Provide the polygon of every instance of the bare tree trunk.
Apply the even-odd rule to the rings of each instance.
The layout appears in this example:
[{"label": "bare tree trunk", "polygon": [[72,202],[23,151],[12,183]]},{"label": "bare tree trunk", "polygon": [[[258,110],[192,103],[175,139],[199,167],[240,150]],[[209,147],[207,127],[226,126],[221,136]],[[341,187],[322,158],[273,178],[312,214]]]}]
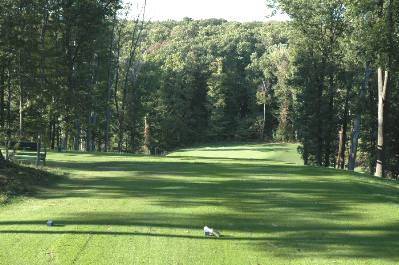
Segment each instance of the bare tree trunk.
[{"label": "bare tree trunk", "polygon": [[145,116],[144,121],[144,145],[143,150],[145,154],[151,154],[150,147],[151,138],[150,133],[150,127],[149,125],[147,116]]},{"label": "bare tree trunk", "polygon": [[264,95],[263,101],[264,99],[263,106],[263,123],[262,136],[262,140],[266,140],[265,139],[266,132],[265,134],[266,128],[266,107],[267,91],[268,86],[267,85],[265,81],[263,79],[263,84],[262,89],[264,94],[263,97]]},{"label": "bare tree trunk", "polygon": [[51,120],[51,132],[50,143],[50,147],[53,151],[55,148],[55,141],[58,129],[57,131],[56,119],[54,114],[51,118],[52,122]]},{"label": "bare tree trunk", "polygon": [[75,151],[79,151],[80,150],[81,136],[81,124],[80,119],[77,119],[75,123],[76,127],[76,133],[74,139],[74,149]]},{"label": "bare tree trunk", "polygon": [[[47,81],[46,80],[46,73],[45,69],[46,61],[46,49],[45,51],[46,46],[45,44],[47,28],[48,24],[49,16],[48,5],[48,1],[46,1],[43,12],[43,18],[41,31],[40,36],[40,82],[41,88],[42,90],[46,90]],[[52,118],[53,118],[53,110],[51,102],[50,105],[48,116],[50,120],[49,132],[50,140],[51,142],[51,137],[54,133],[52,125],[54,122]],[[43,140],[45,142],[49,140],[44,135]]]},{"label": "bare tree trunk", "polygon": [[347,134],[347,121],[348,111],[347,113],[348,106],[347,108],[348,103],[346,103],[345,110],[346,113],[345,114],[343,123],[341,129],[339,133],[340,138],[339,141],[339,147],[338,156],[337,160],[336,165],[337,168],[344,169],[345,167],[345,154],[346,150]]},{"label": "bare tree trunk", "polygon": [[119,28],[117,38],[118,38],[117,47],[116,63],[115,70],[116,68],[114,87],[114,95],[115,109],[117,114],[118,130],[118,152],[122,152],[122,142],[121,129],[120,131],[122,120],[121,122],[122,114],[119,107],[118,94],[119,81],[120,73],[120,63],[121,43],[121,37],[122,27]]},{"label": "bare tree trunk", "polygon": [[21,140],[23,133],[23,107],[22,86],[20,87],[19,104],[19,136]]},{"label": "bare tree trunk", "polygon": [[107,152],[109,151],[110,131],[111,109],[111,101],[113,82],[113,78],[115,77],[113,67],[113,61],[112,57],[114,45],[115,32],[116,22],[117,24],[116,10],[115,12],[113,22],[113,26],[111,34],[109,49],[108,58],[108,76],[107,91],[107,95],[105,119],[105,132],[104,151]]},{"label": "bare tree trunk", "polygon": [[[319,82],[317,90],[317,98],[315,104],[316,104],[316,108],[317,114],[319,118],[317,122],[317,135],[316,160],[317,166],[322,166],[323,164],[322,158],[323,152],[323,122],[321,118],[322,116],[322,101],[324,82],[324,76],[322,73],[319,78]],[[323,68],[324,66],[324,61],[323,63]]]},{"label": "bare tree trunk", "polygon": [[57,146],[57,151],[60,152],[62,148],[61,145],[61,130],[60,125],[61,124],[57,123],[57,133],[56,138],[57,144],[56,142]]},{"label": "bare tree trunk", "polygon": [[65,132],[63,140],[63,149],[65,150],[69,150],[69,128],[65,128]]},{"label": "bare tree trunk", "polygon": [[348,124],[349,106],[349,100],[351,95],[350,91],[352,86],[352,79],[348,80],[348,81],[345,99],[344,110],[342,121],[341,129],[339,135],[339,149],[336,163],[336,167],[342,169],[346,168],[345,167],[345,155],[346,151],[347,135]]},{"label": "bare tree trunk", "polygon": [[266,122],[266,103],[264,103],[263,106],[263,125],[262,136],[262,140],[266,139],[265,138]]},{"label": "bare tree trunk", "polygon": [[375,175],[377,177],[384,177],[384,121],[384,106],[386,98],[388,79],[388,71],[385,71],[385,75],[382,69],[380,66],[378,69],[378,124],[378,128],[377,151],[377,159]]},{"label": "bare tree trunk", "polygon": [[5,122],[5,67],[2,68],[0,79],[0,125],[2,129],[3,130],[4,130]]},{"label": "bare tree trunk", "polygon": [[[0,133],[4,133],[5,131],[5,117],[4,113],[5,107],[5,67],[3,67],[1,72],[0,81],[0,125],[2,132]],[[4,161],[5,160],[2,152],[0,148],[0,163],[2,164]]]},{"label": "bare tree trunk", "polygon": [[91,152],[92,151],[96,151],[95,144],[95,129],[93,128],[96,128],[96,113],[93,111],[91,111],[89,118],[89,123],[87,130],[87,140],[86,147],[87,151]]},{"label": "bare tree trunk", "polygon": [[92,111],[89,115],[88,120],[88,125],[86,131],[86,151],[88,152],[92,151],[92,119]]},{"label": "bare tree trunk", "polygon": [[336,168],[341,168],[341,169],[345,168],[340,166],[344,164],[344,163],[341,162],[346,160],[342,160],[345,152],[344,147],[344,130],[342,125],[341,128],[339,132],[339,143],[337,159],[336,164]]},{"label": "bare tree trunk", "polygon": [[[334,78],[333,74],[329,74],[329,87],[328,92],[329,96],[328,111],[327,116],[328,118],[326,135],[325,140],[325,154],[324,161],[325,167],[330,167],[331,160],[331,156],[335,156],[332,150],[331,149],[332,142],[334,137],[333,138],[331,133],[335,130],[335,129],[333,125],[335,122],[333,117],[334,107],[334,99],[335,95],[334,86]],[[334,161],[335,163],[335,158]]]},{"label": "bare tree trunk", "polygon": [[12,97],[11,88],[11,77],[10,70],[8,70],[8,79],[7,86],[8,90],[7,95],[7,106],[6,133],[6,158],[8,161],[9,157],[9,148],[11,137],[11,124],[10,126],[11,120],[11,101]]},{"label": "bare tree trunk", "polygon": [[[126,124],[128,120],[126,111],[128,108],[127,104],[127,100],[130,94],[129,100],[133,105],[134,99],[134,90],[129,94],[128,83],[132,79],[131,72],[135,58],[136,60],[137,49],[141,40],[142,35],[144,27],[145,18],[146,0],[145,0],[142,11],[138,15],[134,23],[134,28],[131,37],[129,51],[129,56],[127,61],[124,79],[122,86],[122,98],[121,111],[118,116],[119,116],[118,147],[119,151],[121,151],[122,141],[123,136],[126,130]],[[126,140],[126,150],[128,150],[128,144],[129,140]],[[135,115],[132,111],[129,115]],[[135,127],[134,123],[131,127]],[[135,121],[132,118],[131,121]]]},{"label": "bare tree trunk", "polygon": [[41,138],[40,133],[37,138],[37,145],[36,160],[36,167],[39,167],[40,163],[40,159],[41,143]]},{"label": "bare tree trunk", "polygon": [[[350,151],[349,155],[348,170],[353,171],[355,170],[356,164],[358,141],[360,136],[361,122],[361,118],[363,110],[363,108],[364,107],[360,107],[356,114],[353,127],[352,137]],[[368,85],[369,79],[371,74],[370,63],[367,63],[366,66],[364,79],[361,88],[359,98],[359,103],[363,106],[363,102],[365,97]]]}]

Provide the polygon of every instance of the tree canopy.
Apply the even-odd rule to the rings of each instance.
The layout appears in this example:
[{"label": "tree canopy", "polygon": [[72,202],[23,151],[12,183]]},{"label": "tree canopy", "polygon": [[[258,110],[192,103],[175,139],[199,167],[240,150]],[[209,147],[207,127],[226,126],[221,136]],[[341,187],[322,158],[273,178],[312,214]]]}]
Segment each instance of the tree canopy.
[{"label": "tree canopy", "polygon": [[132,19],[127,19],[120,1],[76,0],[60,1],[52,0],[13,1],[0,0],[0,111],[1,141],[9,149],[12,142],[37,140],[39,134],[47,147],[56,150],[142,152],[153,154],[199,143],[222,141],[274,141],[297,142],[305,164],[353,169],[360,166],[379,176],[399,177],[399,117],[397,113],[399,98],[398,60],[399,36],[399,4],[397,0],[366,1],[328,0],[307,1],[303,0],[269,0],[265,3],[276,10],[287,13],[291,19],[285,22],[249,23],[230,22],[219,19],[146,22],[143,9]]}]

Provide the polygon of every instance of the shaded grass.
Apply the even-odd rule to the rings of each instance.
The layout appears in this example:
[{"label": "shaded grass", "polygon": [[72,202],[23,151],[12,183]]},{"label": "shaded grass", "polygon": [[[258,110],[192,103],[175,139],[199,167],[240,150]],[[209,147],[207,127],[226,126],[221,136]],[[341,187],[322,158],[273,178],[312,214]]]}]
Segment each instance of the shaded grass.
[{"label": "shaded grass", "polygon": [[[396,182],[382,181],[362,175],[328,169],[301,166],[295,145],[270,145],[249,144],[224,147],[212,146],[178,151],[166,157],[156,157],[69,153],[65,154],[51,153],[49,157],[49,168],[59,168],[68,175],[52,186],[42,189],[28,200],[3,207],[0,211],[0,264],[284,264],[397,264],[399,260],[399,188]],[[201,228],[206,225],[221,229],[223,237],[217,240],[203,237]],[[57,226],[49,228],[45,226],[46,219],[54,219]]]},{"label": "shaded grass", "polygon": [[33,168],[29,166],[25,166],[12,163],[5,161],[0,164],[0,206],[4,204],[8,203],[11,198],[15,198],[22,195],[31,195],[43,186],[47,186],[51,183],[56,180],[56,176],[46,171],[41,170]]}]

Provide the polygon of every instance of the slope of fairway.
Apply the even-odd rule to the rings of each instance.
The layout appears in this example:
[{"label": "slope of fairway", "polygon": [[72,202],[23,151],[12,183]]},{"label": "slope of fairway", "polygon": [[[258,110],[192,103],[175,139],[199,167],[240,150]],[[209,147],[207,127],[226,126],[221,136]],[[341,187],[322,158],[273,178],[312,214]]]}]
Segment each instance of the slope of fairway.
[{"label": "slope of fairway", "polygon": [[[97,265],[122,264],[289,264],[399,264],[399,185],[393,182],[383,181],[335,170],[302,166],[294,145],[272,144],[219,147],[208,147],[182,150],[171,154],[167,157],[155,157],[68,153],[49,153],[49,167],[65,174],[52,186],[42,190],[34,196],[0,208],[0,264],[10,265],[59,264],[93,264]],[[204,238],[202,231],[204,224],[219,229],[223,235],[220,239]],[[45,224],[48,219],[54,219],[56,226],[48,228]]]}]

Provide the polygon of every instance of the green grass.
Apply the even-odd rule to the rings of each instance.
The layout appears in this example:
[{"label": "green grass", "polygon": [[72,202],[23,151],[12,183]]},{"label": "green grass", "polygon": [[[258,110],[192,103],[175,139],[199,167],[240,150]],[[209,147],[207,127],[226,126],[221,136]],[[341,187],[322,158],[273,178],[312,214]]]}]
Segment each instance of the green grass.
[{"label": "green grass", "polygon": [[47,172],[30,167],[22,166],[17,164],[6,162],[0,162],[0,205],[7,203],[13,198],[17,197],[23,194],[31,194],[38,188],[45,185],[48,185],[56,176]]},{"label": "green grass", "polygon": [[[59,181],[32,196],[0,208],[0,264],[14,265],[35,264],[213,264],[296,264],[399,264],[399,186],[396,182],[383,181],[343,171],[302,166],[297,154],[295,145],[271,144],[188,149],[173,153],[166,157],[154,157],[68,153],[64,154],[50,153],[47,160],[51,170],[57,168],[65,173]],[[204,238],[202,231],[204,224],[219,229],[223,235],[221,239]],[[48,219],[54,220],[57,226],[48,228],[45,224]]]}]

